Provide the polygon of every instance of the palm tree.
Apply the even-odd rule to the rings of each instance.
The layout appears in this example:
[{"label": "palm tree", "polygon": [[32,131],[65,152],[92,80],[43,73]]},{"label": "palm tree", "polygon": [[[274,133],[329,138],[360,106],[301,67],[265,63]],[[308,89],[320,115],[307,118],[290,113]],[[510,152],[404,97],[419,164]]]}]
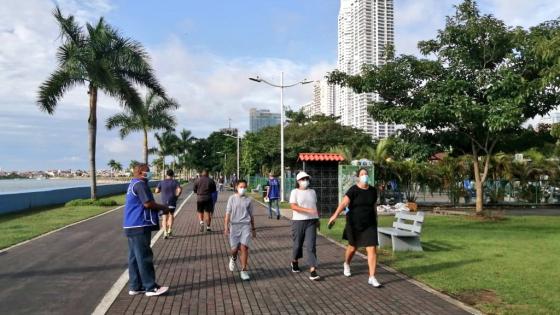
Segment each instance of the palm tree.
[{"label": "palm tree", "polygon": [[182,170],[190,166],[191,159],[189,155],[190,155],[190,151],[196,138],[193,137],[191,131],[187,130],[188,129],[183,129],[179,134],[179,139],[177,147],[177,162],[180,166]]},{"label": "palm tree", "polygon": [[166,177],[165,176],[165,156],[172,155],[176,154],[179,141],[179,138],[172,130],[168,130],[161,134],[156,133],[154,135],[158,143],[158,147],[149,149],[149,153],[156,154],[161,158],[162,168],[162,178]]},{"label": "palm tree", "polygon": [[97,122],[97,101],[99,90],[107,94],[118,99],[123,106],[136,110],[142,100],[133,85],[140,84],[149,88],[165,98],[165,92],[156,79],[153,71],[148,62],[148,55],[140,43],[128,38],[123,37],[102,18],[94,25],[87,23],[85,30],[78,24],[73,16],[64,17],[58,7],[52,12],[60,27],[62,43],[57,52],[58,67],[43,84],[39,87],[38,104],[41,110],[45,111],[49,114],[53,114],[58,102],[70,88],[80,85],[87,85],[89,98],[89,116],[88,121],[91,188],[91,198],[96,200],[96,162],[95,158]]},{"label": "palm tree", "polygon": [[166,99],[158,96],[156,92],[151,91],[146,94],[144,101],[137,107],[137,110],[125,109],[124,113],[117,114],[109,118],[106,123],[106,127],[110,130],[117,127],[120,127],[119,133],[122,140],[133,131],[142,131],[144,138],[143,147],[144,163],[148,164],[148,132],[153,130],[172,129],[176,124],[175,117],[168,112],[179,107],[178,103],[172,99]]},{"label": "palm tree", "polygon": [[118,168],[119,166],[120,168],[120,163],[119,163],[113,159],[111,159],[107,164],[110,168],[111,169],[111,173],[114,173]]}]

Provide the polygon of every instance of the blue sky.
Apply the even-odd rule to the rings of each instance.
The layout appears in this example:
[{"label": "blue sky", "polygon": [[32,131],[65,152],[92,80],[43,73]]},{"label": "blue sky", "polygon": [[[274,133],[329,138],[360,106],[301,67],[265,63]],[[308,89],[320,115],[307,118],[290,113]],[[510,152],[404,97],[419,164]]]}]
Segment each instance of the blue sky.
[{"label": "blue sky", "polygon": [[[271,80],[279,80],[279,73],[284,70],[287,83],[305,79],[318,79],[336,66],[338,0],[209,0],[205,1],[97,0],[26,0],[5,2],[0,13],[0,135],[0,168],[10,170],[61,168],[87,168],[87,96],[84,88],[75,88],[66,96],[52,117],[40,111],[35,104],[37,87],[56,68],[57,27],[50,13],[57,2],[66,14],[74,14],[81,22],[94,21],[100,16],[104,16],[125,35],[142,42],[149,52],[156,72],[169,94],[178,100],[182,107],[176,112],[180,129],[185,128],[193,131],[196,136],[205,137],[212,131],[226,126],[229,118],[233,118],[233,126],[245,131],[249,126],[248,108],[257,107],[278,111],[279,91],[248,81],[249,76],[260,75]],[[459,0],[395,0],[396,48],[399,53],[414,53],[417,40],[432,38],[443,25],[445,16],[453,12],[453,6]],[[126,165],[133,159],[141,159],[141,140],[139,135],[132,135],[121,141],[116,131],[107,131],[103,126],[106,118],[120,111],[117,102],[103,95],[99,100],[98,167],[103,169],[109,159],[116,159]],[[560,16],[560,2],[548,0],[479,0],[483,12],[492,13],[512,25],[528,26]],[[312,89],[310,85],[286,90],[285,104],[296,109],[312,98]]]}]

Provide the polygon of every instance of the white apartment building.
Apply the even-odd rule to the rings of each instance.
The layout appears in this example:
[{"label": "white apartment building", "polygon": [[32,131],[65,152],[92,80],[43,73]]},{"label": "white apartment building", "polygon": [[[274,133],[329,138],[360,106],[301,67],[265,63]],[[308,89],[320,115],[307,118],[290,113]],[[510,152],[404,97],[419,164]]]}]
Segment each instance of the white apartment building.
[{"label": "white apartment building", "polygon": [[[366,64],[381,65],[385,63],[385,48],[394,43],[394,15],[393,0],[342,0],[338,20],[338,60],[337,65],[339,70],[351,75],[360,74],[362,66]],[[386,138],[395,132],[395,125],[375,121],[368,115],[367,110],[368,103],[379,99],[379,95],[372,93],[355,94],[351,89],[337,87],[334,110],[334,114],[340,117],[342,124],[355,127],[363,130],[375,138]]]},{"label": "white apartment building", "polygon": [[313,87],[313,100],[303,105],[303,112],[309,117],[314,115],[323,114],[329,116],[335,114],[335,108],[336,90],[334,85],[329,84],[327,79],[323,77],[323,79],[319,81],[315,81]]}]

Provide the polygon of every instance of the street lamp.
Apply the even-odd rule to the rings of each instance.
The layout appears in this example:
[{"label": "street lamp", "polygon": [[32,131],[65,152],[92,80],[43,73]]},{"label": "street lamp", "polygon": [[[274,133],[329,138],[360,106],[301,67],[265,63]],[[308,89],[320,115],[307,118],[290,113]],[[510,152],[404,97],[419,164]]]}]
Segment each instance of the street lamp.
[{"label": "street lamp", "polygon": [[236,136],[233,136],[229,134],[225,133],[223,133],[223,135],[237,139],[237,180],[239,180],[240,170],[240,145],[239,130],[237,130],[237,132]]},{"label": "street lamp", "polygon": [[254,81],[260,83],[264,83],[268,85],[276,88],[280,88],[280,115],[281,113],[280,122],[281,129],[280,127],[281,157],[281,174],[280,178],[281,182],[281,202],[285,202],[284,185],[284,177],[285,179],[284,171],[285,173],[284,166],[284,112],[283,93],[283,89],[295,86],[301,84],[301,85],[308,84],[313,82],[306,79],[302,81],[292,84],[288,85],[284,85],[284,74],[285,73],[281,72],[281,79],[280,84],[274,84],[268,81],[257,76],[256,78],[250,77],[249,80]]}]

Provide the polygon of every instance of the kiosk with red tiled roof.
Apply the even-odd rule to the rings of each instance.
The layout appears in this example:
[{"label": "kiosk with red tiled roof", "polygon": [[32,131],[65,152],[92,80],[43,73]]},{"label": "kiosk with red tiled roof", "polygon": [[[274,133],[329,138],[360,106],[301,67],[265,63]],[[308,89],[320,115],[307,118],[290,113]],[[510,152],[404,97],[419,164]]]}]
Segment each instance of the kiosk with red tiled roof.
[{"label": "kiosk with red tiled roof", "polygon": [[300,153],[297,160],[302,162],[303,170],[311,176],[310,187],[316,191],[317,195],[317,205],[321,216],[326,216],[331,214],[336,208],[338,204],[338,167],[339,163],[345,160],[343,156],[335,153]]}]

